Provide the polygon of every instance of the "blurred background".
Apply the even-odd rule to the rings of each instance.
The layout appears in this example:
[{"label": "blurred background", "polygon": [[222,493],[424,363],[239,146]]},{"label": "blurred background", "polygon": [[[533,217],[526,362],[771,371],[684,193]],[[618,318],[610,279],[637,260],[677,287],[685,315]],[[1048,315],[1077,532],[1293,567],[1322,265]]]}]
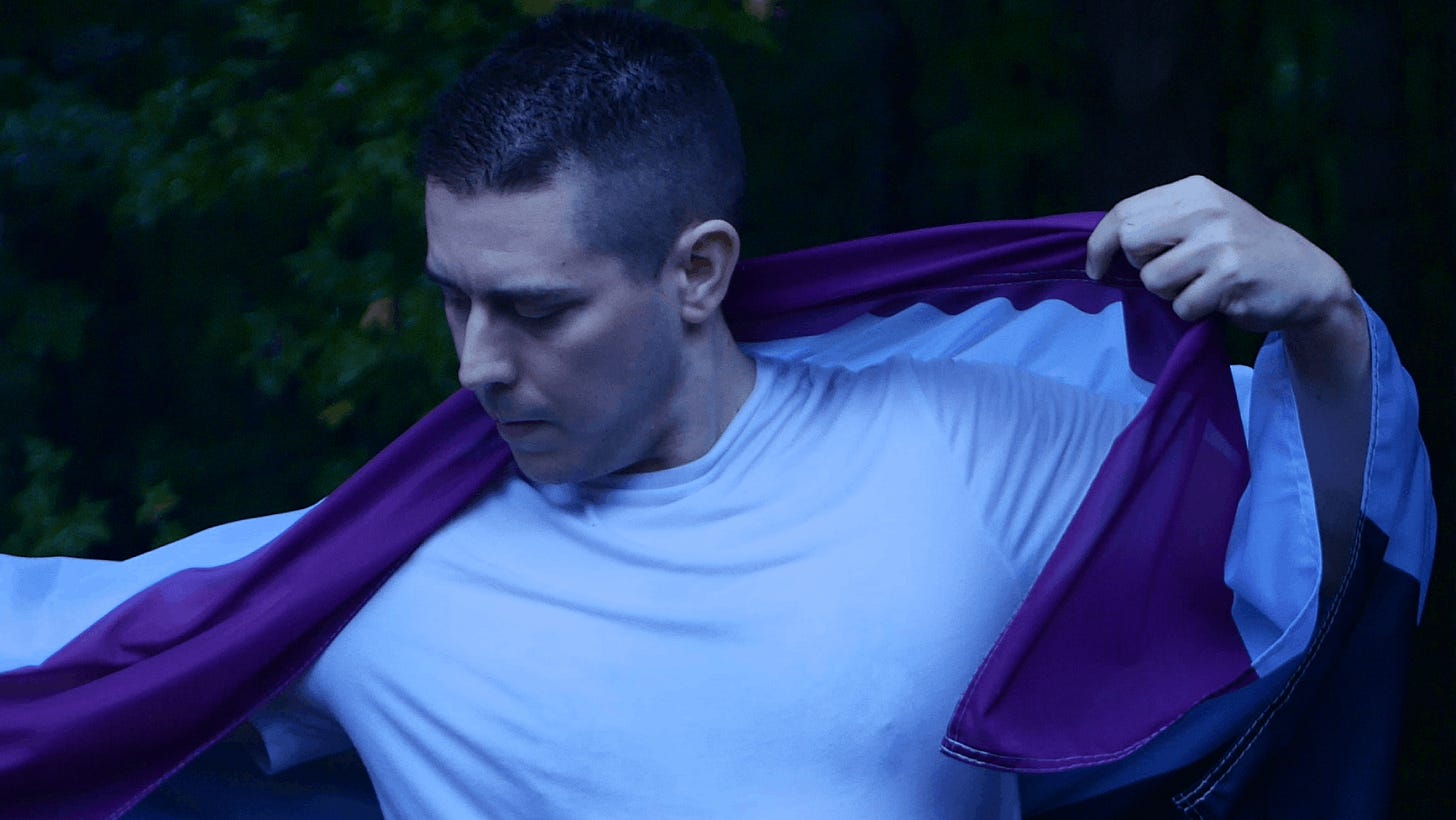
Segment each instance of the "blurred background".
[{"label": "blurred background", "polygon": [[[509,31],[552,7],[550,0],[293,0],[75,0],[65,3],[19,0],[0,11],[0,552],[123,558],[221,521],[305,506],[319,498],[454,388],[454,362],[433,290],[422,278],[421,184],[412,171],[414,135],[434,94]],[[1390,327],[1418,387],[1443,521],[1456,515],[1456,364],[1450,318],[1456,297],[1456,5],[1447,0],[1344,2],[987,0],[641,0],[629,4],[697,28],[719,59],[739,107],[751,169],[743,231],[750,255],[935,224],[1108,208],[1125,195],[1196,172],[1207,175],[1331,250]],[[1456,719],[1450,695],[1456,656],[1456,566],[1445,531],[1411,678],[1395,816],[1419,816],[1456,803],[1447,755]],[[1232,336],[1234,356],[1248,359],[1258,340]]]}]

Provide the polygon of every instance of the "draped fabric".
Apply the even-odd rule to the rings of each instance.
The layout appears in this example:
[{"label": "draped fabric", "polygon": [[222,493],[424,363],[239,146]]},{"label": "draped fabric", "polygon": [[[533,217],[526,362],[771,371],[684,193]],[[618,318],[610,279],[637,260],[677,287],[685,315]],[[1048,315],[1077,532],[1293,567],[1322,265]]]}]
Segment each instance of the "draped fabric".
[{"label": "draped fabric", "polygon": [[[1298,656],[1312,631],[1319,573],[1317,533],[1250,497],[1261,486],[1311,502],[1296,425],[1277,361],[1237,388],[1222,355],[1215,324],[1184,324],[1124,266],[1097,283],[1082,275],[1086,239],[1099,214],[1074,214],[1033,220],[968,224],[841,243],[742,263],[724,309],[736,336],[759,355],[860,365],[897,355],[980,359],[1008,364],[1137,403],[1142,407],[1117,441],[1050,560],[950,717],[944,750],[975,763],[1024,772],[1063,771],[1126,758],[1190,710]],[[420,542],[491,485],[509,463],[509,452],[469,393],[449,397],[319,504],[300,515],[227,525],[125,563],[0,557],[0,817],[105,817],[118,815],[289,684]],[[1422,547],[1418,507],[1389,509],[1385,530],[1412,543],[1399,560],[1429,576],[1429,545]],[[1371,445],[1396,451],[1414,436],[1412,409],[1407,430],[1389,425]],[[1414,401],[1397,363],[1385,401]],[[1267,438],[1284,443],[1277,457],[1263,459],[1258,449]],[[1420,463],[1406,467],[1418,496],[1421,486]],[[1239,393],[1254,403],[1241,419]],[[1252,480],[1246,439],[1255,445]],[[1283,575],[1270,585],[1270,565]]]}]

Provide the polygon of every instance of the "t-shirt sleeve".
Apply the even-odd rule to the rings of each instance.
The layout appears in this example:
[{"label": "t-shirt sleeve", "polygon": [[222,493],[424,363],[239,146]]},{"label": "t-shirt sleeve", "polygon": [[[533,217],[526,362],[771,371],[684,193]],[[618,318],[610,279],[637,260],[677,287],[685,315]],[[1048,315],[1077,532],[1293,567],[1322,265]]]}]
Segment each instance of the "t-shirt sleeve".
[{"label": "t-shirt sleeve", "polygon": [[1137,408],[1051,379],[1000,366],[981,363],[938,361],[913,364],[929,405],[928,413],[948,442],[948,455],[965,484],[968,502],[975,506],[985,532],[994,533],[1008,564],[1029,587],[1062,536],[1113,443],[1135,414]]},{"label": "t-shirt sleeve", "polygon": [[303,763],[350,749],[352,745],[349,738],[340,725],[327,713],[300,695],[295,685],[250,716],[249,721],[259,733],[262,742],[260,748],[254,748],[255,760],[263,771],[273,774]]}]

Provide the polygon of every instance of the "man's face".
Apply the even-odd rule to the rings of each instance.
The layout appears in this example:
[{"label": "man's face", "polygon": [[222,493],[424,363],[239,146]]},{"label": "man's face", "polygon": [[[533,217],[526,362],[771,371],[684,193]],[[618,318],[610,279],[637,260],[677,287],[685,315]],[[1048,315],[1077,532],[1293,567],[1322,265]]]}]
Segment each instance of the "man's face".
[{"label": "man's face", "polygon": [[673,436],[672,406],[681,381],[683,328],[675,296],[665,277],[629,271],[620,259],[581,247],[572,222],[583,186],[575,176],[562,175],[548,187],[527,193],[457,196],[435,183],[426,184],[427,275],[439,284],[458,357],[460,384],[473,391],[497,425],[524,475],[543,483],[580,481],[612,473],[656,469]]}]

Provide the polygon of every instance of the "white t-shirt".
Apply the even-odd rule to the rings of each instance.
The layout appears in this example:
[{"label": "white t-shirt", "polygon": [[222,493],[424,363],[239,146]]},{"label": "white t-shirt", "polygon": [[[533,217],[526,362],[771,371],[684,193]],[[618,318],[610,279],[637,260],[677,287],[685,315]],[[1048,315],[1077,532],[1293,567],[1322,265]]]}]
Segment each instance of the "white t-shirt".
[{"label": "white t-shirt", "polygon": [[362,610],[286,697],[254,718],[276,769],[353,744],[367,765],[387,816],[404,818],[779,817],[1018,817],[1014,776],[968,766],[941,755],[937,746],[959,696],[1047,557],[1130,410],[1047,380],[984,365],[897,360],[856,373],[760,360],[755,390],[717,443],[701,458],[676,468],[573,485],[538,486],[513,475],[428,540]]}]

